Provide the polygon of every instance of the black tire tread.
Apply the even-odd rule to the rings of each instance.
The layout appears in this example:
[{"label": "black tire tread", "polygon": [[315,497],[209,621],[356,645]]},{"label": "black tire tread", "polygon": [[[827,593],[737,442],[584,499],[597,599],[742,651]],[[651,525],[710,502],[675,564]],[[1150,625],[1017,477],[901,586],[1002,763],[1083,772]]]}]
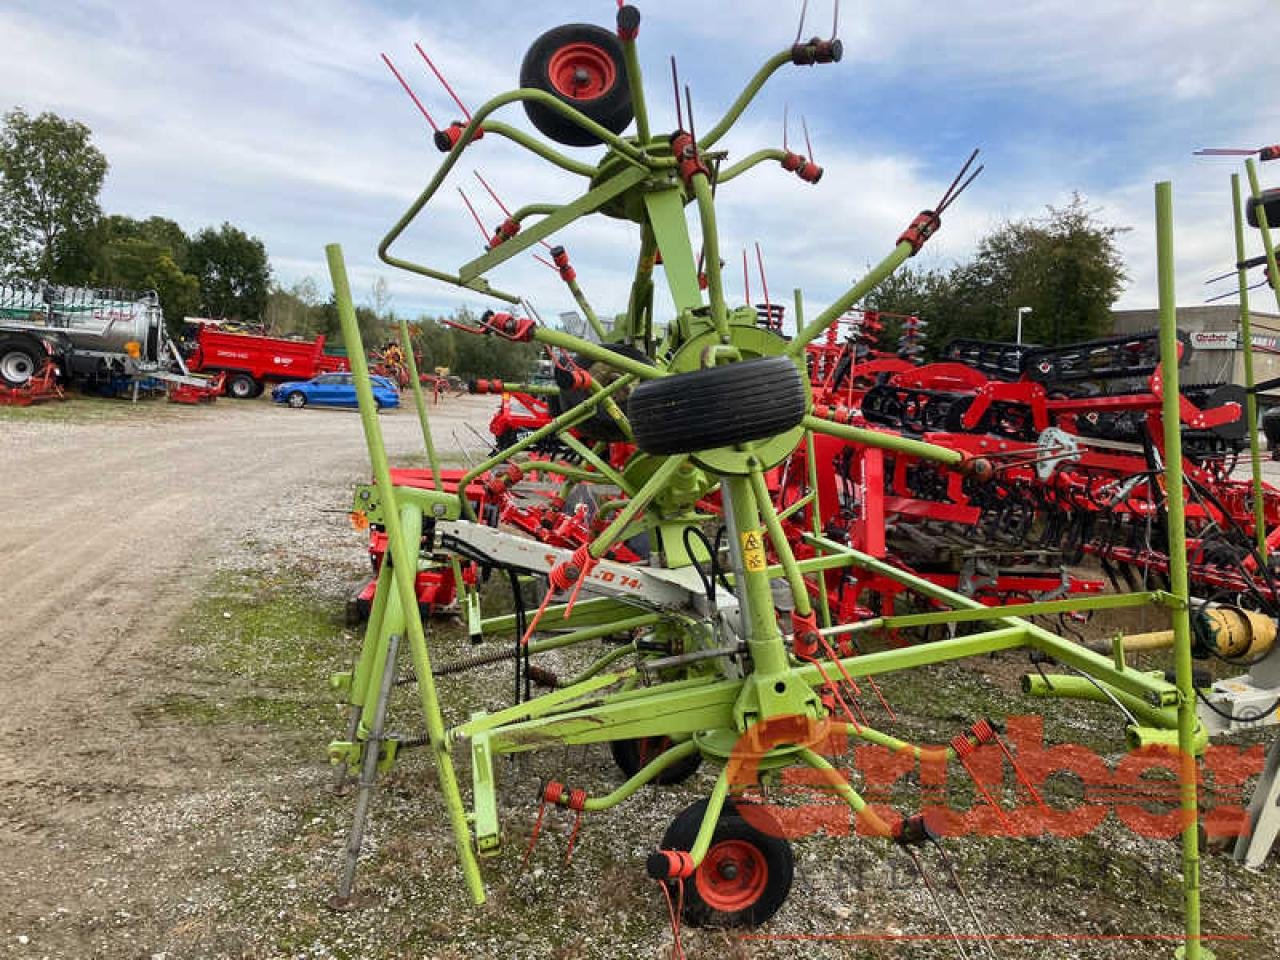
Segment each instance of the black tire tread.
[{"label": "black tire tread", "polygon": [[[554,27],[537,38],[529,48],[520,68],[520,86],[544,91],[576,109],[613,133],[621,133],[631,123],[634,114],[627,70],[620,42],[613,32],[593,24],[574,23]],[[618,79],[611,88],[593,100],[569,99],[560,94],[549,81],[547,71],[551,56],[561,47],[573,42],[589,42],[602,48],[613,61]],[[600,140],[556,111],[541,104],[525,101],[524,108],[530,120],[539,131],[562,145],[587,147],[599,145]]]},{"label": "black tire tread", "polygon": [[786,357],[765,357],[648,381],[633,389],[628,405],[628,416],[638,448],[647,453],[661,455],[695,452],[758,440],[782,434],[802,421],[806,406],[804,383],[796,366]]}]

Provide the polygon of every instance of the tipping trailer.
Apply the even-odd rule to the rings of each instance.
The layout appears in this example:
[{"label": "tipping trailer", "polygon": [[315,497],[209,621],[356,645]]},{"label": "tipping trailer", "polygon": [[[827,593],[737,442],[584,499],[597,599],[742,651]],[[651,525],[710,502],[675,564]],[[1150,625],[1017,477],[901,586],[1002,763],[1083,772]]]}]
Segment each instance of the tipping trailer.
[{"label": "tipping trailer", "polygon": [[188,359],[190,370],[209,373],[225,372],[226,377],[225,394],[237,399],[248,399],[261,395],[266,383],[290,380],[306,380],[325,372],[344,372],[350,369],[345,357],[324,353],[325,337],[321,334],[313,342],[233,332],[205,325],[198,332],[195,349]]}]

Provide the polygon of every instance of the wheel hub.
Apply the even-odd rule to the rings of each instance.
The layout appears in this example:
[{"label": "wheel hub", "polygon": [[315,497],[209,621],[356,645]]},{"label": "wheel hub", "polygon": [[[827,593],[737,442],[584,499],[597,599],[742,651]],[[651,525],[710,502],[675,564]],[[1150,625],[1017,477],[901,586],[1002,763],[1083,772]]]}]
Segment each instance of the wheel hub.
[{"label": "wheel hub", "polygon": [[732,913],[748,909],[758,901],[768,885],[769,867],[761,850],[745,840],[732,839],[713,844],[696,874],[699,896],[714,910],[726,913]]},{"label": "wheel hub", "polygon": [[603,95],[613,87],[617,78],[617,69],[606,51],[591,43],[579,42],[568,44],[555,52],[550,59],[547,72],[550,80],[558,93],[568,98],[580,100],[593,100]]}]

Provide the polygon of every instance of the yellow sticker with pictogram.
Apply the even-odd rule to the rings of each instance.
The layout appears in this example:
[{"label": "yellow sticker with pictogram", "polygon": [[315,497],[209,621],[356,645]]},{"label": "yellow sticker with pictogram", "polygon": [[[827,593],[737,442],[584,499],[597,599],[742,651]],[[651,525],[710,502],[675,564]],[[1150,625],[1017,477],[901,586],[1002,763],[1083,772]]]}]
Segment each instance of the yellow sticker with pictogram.
[{"label": "yellow sticker with pictogram", "polygon": [[762,530],[750,530],[741,533],[742,555],[743,565],[746,572],[764,572],[767,567],[767,560],[764,548]]}]

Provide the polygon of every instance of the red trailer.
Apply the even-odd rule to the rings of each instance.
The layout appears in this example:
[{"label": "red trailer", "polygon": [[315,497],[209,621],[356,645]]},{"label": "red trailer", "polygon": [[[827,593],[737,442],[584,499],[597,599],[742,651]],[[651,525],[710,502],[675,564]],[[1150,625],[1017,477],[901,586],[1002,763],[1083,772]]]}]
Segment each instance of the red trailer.
[{"label": "red trailer", "polygon": [[325,337],[320,335],[313,342],[230,332],[207,325],[200,327],[195,350],[187,362],[193,372],[226,372],[225,393],[240,400],[261,395],[266,383],[290,380],[307,380],[321,373],[350,370],[346,357],[324,354]]}]

